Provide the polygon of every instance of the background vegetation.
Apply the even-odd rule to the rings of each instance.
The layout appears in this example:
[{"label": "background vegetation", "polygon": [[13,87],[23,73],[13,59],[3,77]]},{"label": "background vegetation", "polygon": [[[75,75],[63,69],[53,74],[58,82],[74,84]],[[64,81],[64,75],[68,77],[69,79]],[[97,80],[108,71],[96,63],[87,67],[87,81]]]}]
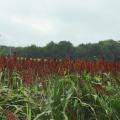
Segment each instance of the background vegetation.
[{"label": "background vegetation", "polygon": [[61,41],[57,44],[52,41],[49,43],[44,47],[39,47],[35,45],[33,45],[25,47],[11,47],[1,46],[0,49],[0,55],[8,55],[15,51],[17,54],[17,56],[29,57],[34,58],[63,58],[67,56],[70,56],[72,58],[89,59],[96,59],[103,58],[109,60],[120,60],[120,41],[115,41],[111,39],[112,40],[101,41],[98,43],[90,44],[92,43],[86,44],[81,44],[75,47],[73,44],[68,41]]}]

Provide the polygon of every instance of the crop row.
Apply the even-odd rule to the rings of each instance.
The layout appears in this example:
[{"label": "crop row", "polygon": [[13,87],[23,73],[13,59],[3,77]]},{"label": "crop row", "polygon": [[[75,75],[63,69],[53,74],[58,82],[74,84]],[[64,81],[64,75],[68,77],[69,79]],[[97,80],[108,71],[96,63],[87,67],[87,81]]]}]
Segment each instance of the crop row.
[{"label": "crop row", "polygon": [[14,56],[10,57],[1,56],[0,59],[0,69],[1,71],[8,70],[10,74],[14,70],[20,73],[22,73],[24,80],[28,83],[32,81],[33,76],[42,77],[47,76],[51,74],[53,74],[64,75],[66,72],[71,73],[76,73],[81,74],[84,72],[91,73],[89,74],[104,73],[111,73],[116,75],[116,74],[120,72],[120,62],[118,61],[106,61],[102,59],[100,60],[95,61],[85,60],[77,59],[73,60],[69,58],[61,59],[40,59],[22,58],[18,58]]}]

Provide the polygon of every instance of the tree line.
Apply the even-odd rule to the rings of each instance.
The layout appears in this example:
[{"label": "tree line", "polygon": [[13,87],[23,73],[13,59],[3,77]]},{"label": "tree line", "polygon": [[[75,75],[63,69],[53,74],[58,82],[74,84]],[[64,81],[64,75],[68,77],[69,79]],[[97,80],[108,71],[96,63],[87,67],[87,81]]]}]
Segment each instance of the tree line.
[{"label": "tree line", "polygon": [[106,59],[107,60],[120,60],[120,41],[116,41],[111,39],[110,40],[100,41],[99,43],[95,43],[81,44],[77,46],[73,46],[73,44],[69,41],[61,41],[57,44],[52,41],[45,46],[46,47],[41,47],[34,45],[29,46],[25,47],[11,47],[1,46],[0,49],[0,54],[3,55],[8,55],[14,53],[16,53],[16,55],[22,57],[39,58],[56,58],[60,59],[61,58],[70,57],[74,59],[78,58],[83,59],[92,59],[96,60],[102,58]]}]

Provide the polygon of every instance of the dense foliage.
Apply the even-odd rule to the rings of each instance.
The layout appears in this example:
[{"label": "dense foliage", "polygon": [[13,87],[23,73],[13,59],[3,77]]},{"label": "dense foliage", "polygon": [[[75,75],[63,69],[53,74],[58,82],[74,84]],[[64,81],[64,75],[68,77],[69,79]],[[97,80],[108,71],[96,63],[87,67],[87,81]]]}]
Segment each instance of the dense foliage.
[{"label": "dense foliage", "polygon": [[103,58],[109,60],[120,60],[120,41],[108,40],[104,41],[100,41],[99,43],[91,44],[92,43],[86,44],[81,44],[77,46],[76,47],[72,45],[73,44],[68,41],[62,41],[57,44],[53,42],[51,42],[44,47],[38,47],[34,45],[33,45],[26,47],[19,47],[15,48],[3,47],[0,48],[0,54],[5,54],[7,55],[12,53],[10,52],[16,51],[17,55],[19,56],[35,58],[65,58],[63,57],[70,56],[72,58],[89,59],[96,59]]},{"label": "dense foliage", "polygon": [[120,118],[120,61],[106,61],[103,59],[96,61],[86,60],[86,61],[78,59],[74,60],[69,58],[61,59],[39,59],[19,58],[12,56],[14,57],[0,57],[0,120],[119,120]]}]

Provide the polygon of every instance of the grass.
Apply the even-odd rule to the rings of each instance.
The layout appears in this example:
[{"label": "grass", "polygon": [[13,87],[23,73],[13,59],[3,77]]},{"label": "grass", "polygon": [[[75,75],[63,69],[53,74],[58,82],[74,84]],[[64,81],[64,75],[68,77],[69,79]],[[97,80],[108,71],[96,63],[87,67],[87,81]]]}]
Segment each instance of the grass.
[{"label": "grass", "polygon": [[37,77],[31,85],[27,85],[23,82],[23,78],[20,74],[16,72],[12,72],[11,77],[9,75],[7,71],[1,71],[0,74],[0,120],[14,120],[14,119],[10,119],[11,118],[5,114],[8,113],[8,112],[15,117],[15,119],[16,120],[120,120],[120,87],[117,81],[118,80],[120,79],[120,75],[116,76],[111,75],[110,73],[106,74],[107,73],[99,74],[92,75],[90,74],[85,72],[80,75],[76,73],[74,74],[65,73],[65,75],[63,76],[59,76],[54,74],[50,76],[45,78],[41,78]]}]

